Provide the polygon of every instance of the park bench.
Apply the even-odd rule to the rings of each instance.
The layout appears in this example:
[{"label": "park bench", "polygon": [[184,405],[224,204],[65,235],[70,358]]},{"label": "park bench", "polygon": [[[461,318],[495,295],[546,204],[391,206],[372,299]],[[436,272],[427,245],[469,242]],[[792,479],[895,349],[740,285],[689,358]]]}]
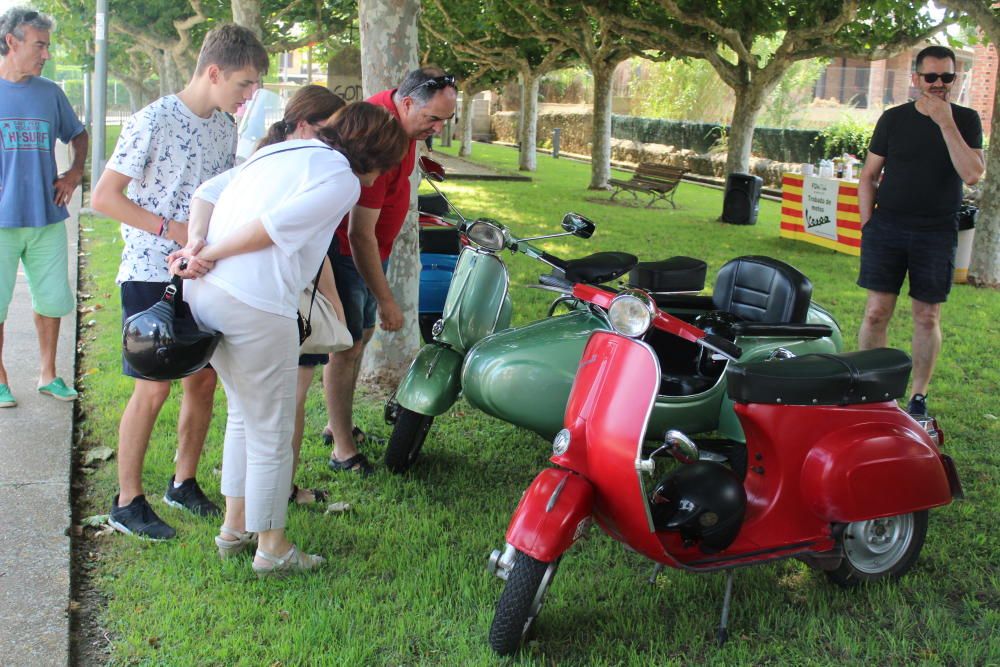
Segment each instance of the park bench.
[{"label": "park bench", "polygon": [[651,207],[656,201],[663,200],[668,201],[675,210],[674,194],[686,170],[682,168],[647,162],[639,164],[632,178],[628,180],[609,179],[609,184],[616,188],[610,199],[612,202],[621,192],[629,192],[637,201],[639,191],[651,195],[647,208]]}]

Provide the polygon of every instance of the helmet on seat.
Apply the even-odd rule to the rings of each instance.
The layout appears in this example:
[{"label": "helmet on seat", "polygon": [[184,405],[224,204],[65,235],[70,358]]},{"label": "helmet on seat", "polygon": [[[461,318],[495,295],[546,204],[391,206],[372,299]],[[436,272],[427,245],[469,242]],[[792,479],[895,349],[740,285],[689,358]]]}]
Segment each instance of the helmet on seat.
[{"label": "helmet on seat", "polygon": [[124,358],[140,376],[150,380],[170,380],[182,378],[197,372],[206,366],[221,338],[221,333],[201,331],[181,297],[181,280],[176,276],[167,287],[161,300],[149,308],[133,315],[126,320],[123,327],[122,341]]},{"label": "helmet on seat", "polygon": [[746,506],[746,494],[742,484],[735,473],[724,465],[708,461],[700,461],[684,465],[670,472],[657,486],[652,493],[650,506],[654,525],[657,530],[679,531],[684,540],[693,542],[700,541],[700,549],[706,553],[717,553],[731,544],[736,537],[742,524]]}]

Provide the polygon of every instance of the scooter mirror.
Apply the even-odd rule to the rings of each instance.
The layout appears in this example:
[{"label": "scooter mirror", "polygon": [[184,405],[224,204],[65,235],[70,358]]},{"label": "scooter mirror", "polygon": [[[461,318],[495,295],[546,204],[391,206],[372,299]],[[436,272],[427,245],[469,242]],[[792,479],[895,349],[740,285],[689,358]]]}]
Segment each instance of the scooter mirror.
[{"label": "scooter mirror", "polygon": [[671,454],[680,462],[684,464],[696,463],[699,459],[700,453],[697,445],[682,432],[678,430],[672,429],[666,432],[664,439],[664,445]]},{"label": "scooter mirror", "polygon": [[445,171],[443,166],[438,162],[426,156],[422,156],[420,159],[420,167],[423,174],[426,178],[435,181],[440,182],[445,180]]},{"label": "scooter mirror", "polygon": [[590,238],[593,234],[596,228],[595,223],[581,215],[570,212],[565,215],[562,221],[562,226],[564,230],[581,238]]}]

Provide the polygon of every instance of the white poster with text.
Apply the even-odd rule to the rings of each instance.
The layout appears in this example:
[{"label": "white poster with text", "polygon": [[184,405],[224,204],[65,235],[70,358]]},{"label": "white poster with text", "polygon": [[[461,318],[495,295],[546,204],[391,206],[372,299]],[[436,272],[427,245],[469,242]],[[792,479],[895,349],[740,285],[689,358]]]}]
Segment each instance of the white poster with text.
[{"label": "white poster with text", "polygon": [[835,180],[809,176],[803,178],[803,196],[802,203],[804,228],[807,233],[837,241],[837,200],[840,182]]}]

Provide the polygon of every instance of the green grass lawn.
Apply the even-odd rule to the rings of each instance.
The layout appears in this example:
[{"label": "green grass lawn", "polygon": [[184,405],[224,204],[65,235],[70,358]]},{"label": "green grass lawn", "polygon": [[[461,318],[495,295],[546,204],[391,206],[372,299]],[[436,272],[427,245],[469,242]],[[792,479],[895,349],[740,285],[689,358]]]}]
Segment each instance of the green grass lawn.
[{"label": "green grass lawn", "polygon": [[[957,462],[968,499],[932,512],[927,542],[915,569],[900,582],[845,593],[795,560],[737,571],[729,643],[719,650],[712,641],[722,602],[724,577],[667,570],[652,587],[645,582],[652,564],[595,530],[564,557],[537,627],[537,636],[515,661],[498,660],[485,641],[502,582],[484,571],[488,553],[502,544],[507,522],[523,490],[546,463],[550,446],[538,437],[488,417],[461,402],[436,421],[420,462],[407,476],[395,477],[380,469],[368,480],[329,472],[319,432],[325,420],[318,384],[309,401],[300,483],[331,489],[331,499],[349,502],[354,510],[338,516],[291,507],[289,535],[307,550],[330,559],[321,573],[280,581],[257,581],[244,558],[220,563],[212,539],[217,523],[188,517],[159,500],[172,469],[178,403],[175,395],[167,404],[152,437],[144,479],[155,510],[178,529],[179,539],[157,545],[120,537],[86,538],[82,552],[91,582],[108,601],[100,620],[110,636],[112,663],[162,665],[554,665],[911,664],[980,665],[1000,662],[997,513],[1000,372],[994,354],[1000,335],[998,294],[957,285],[944,311],[944,347],[929,400],[946,433],[945,449]],[[678,211],[598,204],[609,195],[586,191],[590,166],[540,155],[532,183],[449,181],[441,186],[467,215],[495,217],[523,236],[556,231],[563,213],[574,210],[598,222],[592,240],[566,238],[538,243],[554,254],[571,258],[600,250],[628,251],[650,261],[683,254],[707,260],[710,278],[727,259],[744,254],[772,255],[795,265],[813,280],[814,298],[833,311],[852,349],[865,295],[854,284],[858,259],[777,237],[778,204],[764,201],[757,226],[737,227],[715,222],[721,210],[722,192],[685,183],[677,193]],[[119,372],[120,312],[115,277],[121,245],[116,223],[84,218],[82,329],[80,450],[117,444],[117,425],[132,385]],[[542,317],[550,296],[529,288],[544,267],[520,255],[509,260],[516,324]],[[114,461],[84,475],[82,514],[106,513],[116,486]],[[225,399],[221,391],[198,478],[217,500]],[[515,150],[476,144],[474,159],[516,170]],[[361,427],[386,434],[378,400],[364,399],[355,416]],[[908,350],[911,327],[903,309],[890,343]],[[382,450],[366,452],[378,465]]]}]

